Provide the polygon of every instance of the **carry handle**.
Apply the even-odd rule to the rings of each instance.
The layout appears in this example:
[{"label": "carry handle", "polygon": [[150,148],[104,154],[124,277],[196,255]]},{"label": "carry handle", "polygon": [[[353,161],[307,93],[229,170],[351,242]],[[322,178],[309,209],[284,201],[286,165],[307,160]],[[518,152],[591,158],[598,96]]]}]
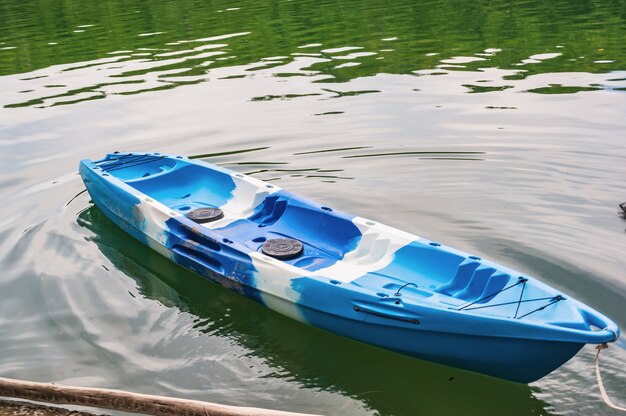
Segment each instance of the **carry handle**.
[{"label": "carry handle", "polygon": [[596,331],[599,333],[603,332],[611,335],[613,338],[604,342],[612,342],[617,341],[620,335],[619,326],[607,317],[592,309],[588,308],[581,308],[580,311],[584,318],[586,323],[602,329],[601,331]]}]

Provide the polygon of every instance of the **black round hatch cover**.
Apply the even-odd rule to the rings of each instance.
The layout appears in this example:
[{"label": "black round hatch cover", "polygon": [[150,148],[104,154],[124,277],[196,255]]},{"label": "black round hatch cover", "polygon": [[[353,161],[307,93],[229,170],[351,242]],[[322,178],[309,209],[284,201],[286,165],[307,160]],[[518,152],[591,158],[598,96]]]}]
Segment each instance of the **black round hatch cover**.
[{"label": "black round hatch cover", "polygon": [[223,211],[217,208],[206,207],[208,208],[201,208],[193,210],[186,214],[186,217],[193,221],[197,223],[206,223],[210,222],[215,221],[224,217]]},{"label": "black round hatch cover", "polygon": [[266,241],[261,248],[262,252],[267,255],[282,260],[286,260],[293,259],[301,255],[303,251],[303,246],[300,241],[293,239],[282,238],[280,239],[271,239]]}]

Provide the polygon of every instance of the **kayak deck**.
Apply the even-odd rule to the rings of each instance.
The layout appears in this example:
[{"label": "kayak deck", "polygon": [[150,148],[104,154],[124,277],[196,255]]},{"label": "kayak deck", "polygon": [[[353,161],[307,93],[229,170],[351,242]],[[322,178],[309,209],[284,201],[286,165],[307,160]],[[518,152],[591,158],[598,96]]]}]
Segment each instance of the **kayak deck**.
[{"label": "kayak deck", "polygon": [[[294,195],[275,189],[274,185],[268,184],[262,189],[243,179],[221,171],[205,169],[197,165],[188,165],[175,169],[176,161],[157,157],[136,156],[127,163],[135,165],[123,170],[116,161],[110,168],[102,167],[144,194],[183,215],[198,208],[211,207],[223,207],[224,219],[204,225],[214,230],[224,238],[239,242],[251,250],[259,252],[265,241],[275,238],[294,238],[304,245],[304,254],[285,263],[346,283],[358,277],[365,277],[373,289],[382,294],[395,294],[402,286],[406,297],[423,300],[436,294],[447,295],[443,302],[450,307],[460,307],[466,303],[478,302],[475,307],[513,301],[510,308],[501,308],[500,311],[515,310],[515,296],[488,296],[498,293],[517,278],[483,263],[479,257],[456,254],[436,243],[415,241],[415,236],[400,233],[371,221],[363,222],[361,230],[352,222],[353,218],[324,206],[317,206]],[[557,296],[558,293],[526,287],[527,299]],[[233,190],[246,197],[229,203]],[[539,305],[530,305],[533,310]]]}]

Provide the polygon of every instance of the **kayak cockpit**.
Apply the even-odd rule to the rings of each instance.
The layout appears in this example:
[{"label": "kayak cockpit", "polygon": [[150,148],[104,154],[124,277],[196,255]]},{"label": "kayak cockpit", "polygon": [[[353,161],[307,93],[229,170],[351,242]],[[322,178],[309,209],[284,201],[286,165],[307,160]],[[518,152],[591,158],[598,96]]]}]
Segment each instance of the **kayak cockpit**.
[{"label": "kayak cockpit", "polygon": [[286,192],[271,184],[267,184],[252,178],[216,167],[212,169],[181,159],[164,159],[158,155],[136,155],[131,158],[112,155],[96,163],[105,171],[123,181],[127,185],[183,216],[198,208],[213,207],[223,210],[223,218],[200,226],[213,230],[225,239],[236,241],[251,250],[258,252],[267,240],[279,238],[289,238],[299,240],[304,246],[303,254],[288,264],[310,271],[330,266],[338,261],[353,248],[360,235],[358,228],[352,223],[352,217]]}]

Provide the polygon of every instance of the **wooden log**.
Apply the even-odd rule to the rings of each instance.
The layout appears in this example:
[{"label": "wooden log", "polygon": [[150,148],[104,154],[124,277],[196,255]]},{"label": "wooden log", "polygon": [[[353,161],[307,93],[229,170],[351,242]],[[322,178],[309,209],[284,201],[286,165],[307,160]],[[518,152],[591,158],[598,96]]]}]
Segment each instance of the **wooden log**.
[{"label": "wooden log", "polygon": [[108,416],[103,414],[96,414],[92,412],[71,410],[61,407],[44,404],[35,403],[24,401],[0,399],[0,416]]},{"label": "wooden log", "polygon": [[175,415],[190,416],[310,416],[305,414],[248,407],[237,407],[206,402],[127,392],[118,390],[84,387],[64,386],[51,383],[41,383],[18,380],[0,377],[0,396],[25,399],[40,402],[68,405],[76,405],[158,416],[170,416]]}]

